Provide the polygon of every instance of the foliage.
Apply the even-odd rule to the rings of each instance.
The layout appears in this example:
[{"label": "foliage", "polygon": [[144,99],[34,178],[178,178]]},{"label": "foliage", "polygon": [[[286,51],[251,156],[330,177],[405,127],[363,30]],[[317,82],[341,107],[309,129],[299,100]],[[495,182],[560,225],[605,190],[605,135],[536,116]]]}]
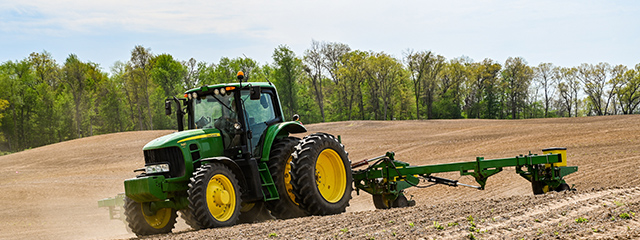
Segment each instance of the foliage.
[{"label": "foliage", "polygon": [[124,62],[117,62],[106,72],[98,65],[71,53],[62,63],[56,62],[49,52],[33,53],[21,60],[9,61],[0,64],[0,152],[13,152],[72,139],[114,132],[176,128],[175,118],[164,114],[164,100],[169,97],[180,97],[184,91],[207,84],[234,82],[238,71],[243,71],[247,81],[270,81],[277,87],[285,120],[289,120],[293,114],[299,114],[304,123],[332,121],[481,118],[486,119],[515,119],[545,117],[575,117],[589,115],[633,114],[640,113],[640,64],[630,68],[620,65],[612,66],[607,63],[585,64],[574,67],[559,67],[547,62],[532,67],[521,57],[510,57],[503,64],[487,58],[477,63],[466,57],[448,59],[431,51],[407,51],[401,59],[383,52],[356,50],[343,43],[312,41],[311,46],[299,56],[285,44],[274,48],[271,64],[261,64],[247,56],[233,58],[223,57],[213,64],[191,58],[183,62],[166,53],[157,55],[143,46],[134,46],[129,59]]}]

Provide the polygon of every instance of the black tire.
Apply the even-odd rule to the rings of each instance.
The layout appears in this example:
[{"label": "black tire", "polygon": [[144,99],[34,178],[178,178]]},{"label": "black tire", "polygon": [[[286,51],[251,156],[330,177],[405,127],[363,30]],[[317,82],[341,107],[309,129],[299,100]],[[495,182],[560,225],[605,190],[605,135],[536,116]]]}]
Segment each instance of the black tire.
[{"label": "black tire", "polygon": [[188,225],[194,230],[200,230],[201,228],[197,221],[188,207],[187,209],[183,209],[179,211],[181,216],[186,223]]},{"label": "black tire", "polygon": [[540,181],[531,181],[532,188],[534,195],[544,194],[548,192],[549,191],[549,187],[544,182]]},{"label": "black tire", "polygon": [[309,215],[295,202],[295,196],[293,196],[290,173],[290,164],[293,158],[292,155],[295,151],[295,148],[301,140],[295,137],[286,137],[275,141],[271,148],[268,164],[269,169],[277,190],[280,199],[266,202],[266,206],[271,212],[273,216],[279,219],[286,219],[307,216]]},{"label": "black tire", "polygon": [[293,160],[291,164],[291,173],[293,190],[296,200],[305,211],[313,215],[327,215],[338,214],[344,212],[351,198],[352,186],[352,172],[349,160],[343,146],[334,136],[323,133],[315,133],[304,138],[296,148]]},{"label": "black tire", "polygon": [[571,190],[571,188],[568,184],[564,183],[560,184],[555,190],[555,191],[559,192]]},{"label": "black tire", "polygon": [[259,202],[243,204],[240,210],[239,223],[253,223],[265,221],[274,219],[266,208],[264,202],[260,201]]},{"label": "black tire", "polygon": [[[240,187],[234,173],[225,165],[218,163],[213,163],[204,165],[198,169],[190,180],[188,193],[189,197],[189,209],[197,223],[202,228],[209,228],[230,226],[236,224],[239,218],[241,205],[241,196]],[[214,195],[207,198],[207,188],[214,188]],[[221,212],[215,216],[212,213],[212,211]]]},{"label": "black tire", "polygon": [[399,208],[411,206],[411,205],[406,196],[402,195],[398,196],[395,200],[389,200],[384,197],[384,195],[378,194],[372,196],[373,198],[374,206],[378,209],[382,209]]},{"label": "black tire", "polygon": [[392,206],[392,202],[384,198],[384,196],[380,194],[375,194],[377,195],[372,195],[373,200],[375,208],[378,209],[390,209]]},{"label": "black tire", "polygon": [[405,195],[401,195],[392,202],[392,207],[396,208],[400,208],[407,207],[409,206],[409,202]]},{"label": "black tire", "polygon": [[125,196],[124,200],[125,204],[124,206],[127,223],[132,232],[139,236],[170,233],[174,227],[177,215],[175,209],[167,208],[160,209],[153,215],[147,215],[143,212],[148,208],[149,203],[139,203]]}]

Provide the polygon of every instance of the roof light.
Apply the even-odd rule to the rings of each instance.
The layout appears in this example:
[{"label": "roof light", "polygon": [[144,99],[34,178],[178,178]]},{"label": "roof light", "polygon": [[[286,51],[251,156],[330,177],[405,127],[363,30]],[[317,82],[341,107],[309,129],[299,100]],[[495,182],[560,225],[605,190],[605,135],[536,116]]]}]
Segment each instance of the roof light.
[{"label": "roof light", "polygon": [[216,88],[214,91],[215,96],[216,95],[219,95],[220,93],[219,89]]},{"label": "roof light", "polygon": [[235,87],[226,87],[226,91],[231,91],[235,89]]},{"label": "roof light", "polygon": [[220,88],[220,94],[224,95],[226,92],[225,88]]}]

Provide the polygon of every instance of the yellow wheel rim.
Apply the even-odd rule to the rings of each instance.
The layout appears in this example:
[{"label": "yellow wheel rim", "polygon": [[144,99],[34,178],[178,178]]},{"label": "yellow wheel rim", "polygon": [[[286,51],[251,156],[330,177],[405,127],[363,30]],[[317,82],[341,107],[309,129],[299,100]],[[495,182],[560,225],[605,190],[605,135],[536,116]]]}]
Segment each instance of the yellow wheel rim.
[{"label": "yellow wheel rim", "polygon": [[285,164],[285,167],[283,175],[284,177],[285,187],[288,195],[291,201],[297,205],[299,205],[295,200],[295,196],[293,193],[293,188],[291,182],[291,178],[290,174],[291,168],[290,164],[293,158],[291,155],[287,160]]},{"label": "yellow wheel rim", "polygon": [[245,202],[241,203],[241,207],[240,211],[243,212],[247,212],[251,210],[255,205],[255,203],[243,203]]},{"label": "yellow wheel rim", "polygon": [[233,185],[231,181],[225,175],[219,174],[215,174],[210,180],[207,186],[206,193],[206,202],[209,210],[212,216],[217,220],[223,222],[229,220],[233,214],[236,207],[236,199],[235,190]]},{"label": "yellow wheel rim", "polygon": [[546,185],[542,188],[543,193],[545,193],[549,192],[549,187],[550,186]]},{"label": "yellow wheel rim", "polygon": [[341,200],[345,193],[346,185],[346,172],[340,155],[332,149],[324,149],[319,155],[316,164],[316,182],[319,191],[325,200],[331,203],[335,203]]},{"label": "yellow wheel rim", "polygon": [[141,207],[144,219],[145,219],[148,224],[152,227],[157,229],[161,229],[165,227],[169,222],[171,218],[172,210],[171,208],[164,208],[157,211],[156,214],[152,215],[146,215],[144,210],[145,206],[144,203],[141,203]]}]

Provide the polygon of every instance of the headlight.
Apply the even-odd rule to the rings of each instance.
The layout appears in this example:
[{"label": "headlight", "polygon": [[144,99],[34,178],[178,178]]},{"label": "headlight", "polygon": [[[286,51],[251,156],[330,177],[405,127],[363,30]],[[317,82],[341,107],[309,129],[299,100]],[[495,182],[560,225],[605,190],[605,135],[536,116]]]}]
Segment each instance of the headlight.
[{"label": "headlight", "polygon": [[157,164],[155,165],[151,165],[145,166],[145,173],[147,174],[160,173],[165,172],[169,172],[169,164]]},{"label": "headlight", "polygon": [[237,122],[236,123],[235,122],[233,126],[236,130],[240,130],[241,126],[241,124]]}]

